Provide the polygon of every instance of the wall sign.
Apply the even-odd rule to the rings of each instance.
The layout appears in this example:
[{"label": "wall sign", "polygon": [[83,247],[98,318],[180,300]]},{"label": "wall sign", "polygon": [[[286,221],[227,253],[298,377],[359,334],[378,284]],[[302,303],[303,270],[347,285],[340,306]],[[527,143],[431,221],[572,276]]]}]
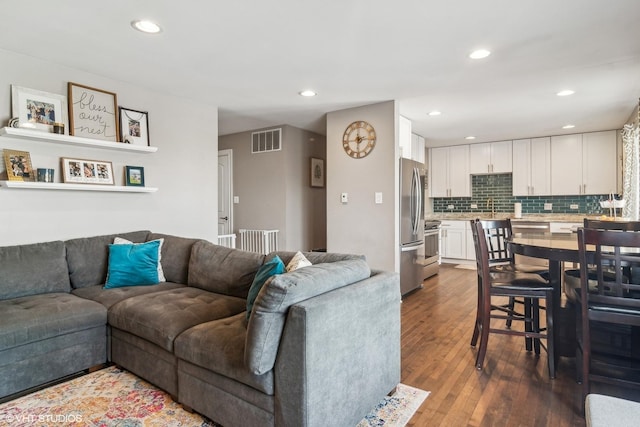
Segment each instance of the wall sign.
[{"label": "wall sign", "polygon": [[115,93],[110,92],[70,82],[68,84],[68,95],[70,123],[70,135],[89,138],[118,142],[120,136],[117,115],[117,98]]}]

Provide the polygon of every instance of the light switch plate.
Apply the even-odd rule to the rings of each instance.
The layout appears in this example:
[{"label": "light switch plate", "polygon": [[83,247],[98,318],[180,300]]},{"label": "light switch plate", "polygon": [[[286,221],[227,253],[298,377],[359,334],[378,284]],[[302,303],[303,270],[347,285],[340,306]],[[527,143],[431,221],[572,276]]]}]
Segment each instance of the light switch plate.
[{"label": "light switch plate", "polygon": [[383,193],[381,192],[375,192],[375,203],[378,204],[382,204],[383,202]]},{"label": "light switch plate", "polygon": [[542,209],[546,210],[550,210],[548,211],[552,210],[552,203],[544,203],[544,208]]},{"label": "light switch plate", "polygon": [[348,203],[348,193],[341,193],[341,203],[345,204]]},{"label": "light switch plate", "polygon": [[233,203],[235,204],[239,204],[239,196],[234,196],[233,199]]},{"label": "light switch plate", "polygon": [[477,209],[478,207],[478,205],[476,204],[471,204],[470,207],[472,209]]},{"label": "light switch plate", "polygon": [[579,205],[577,204],[571,204],[570,207],[571,210],[577,210],[579,209]]},{"label": "light switch plate", "polygon": [[450,210],[454,210],[454,205],[452,204],[448,205],[447,204],[447,209]]}]

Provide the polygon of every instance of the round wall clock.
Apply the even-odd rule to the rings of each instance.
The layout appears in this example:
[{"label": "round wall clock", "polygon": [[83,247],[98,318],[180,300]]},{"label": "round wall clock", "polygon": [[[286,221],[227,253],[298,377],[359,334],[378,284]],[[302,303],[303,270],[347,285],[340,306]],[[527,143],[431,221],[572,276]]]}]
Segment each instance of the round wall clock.
[{"label": "round wall clock", "polygon": [[343,149],[345,150],[346,154],[355,159],[363,158],[370,154],[376,143],[376,135],[374,127],[365,121],[353,121],[346,129],[343,136]]}]

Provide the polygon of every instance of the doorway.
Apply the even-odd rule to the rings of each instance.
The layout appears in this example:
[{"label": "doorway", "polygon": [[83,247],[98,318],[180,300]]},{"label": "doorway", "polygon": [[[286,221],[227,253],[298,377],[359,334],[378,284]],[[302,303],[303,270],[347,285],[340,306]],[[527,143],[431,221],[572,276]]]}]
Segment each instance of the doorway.
[{"label": "doorway", "polygon": [[218,236],[233,234],[233,205],[232,201],[233,195],[233,162],[232,149],[218,150]]}]

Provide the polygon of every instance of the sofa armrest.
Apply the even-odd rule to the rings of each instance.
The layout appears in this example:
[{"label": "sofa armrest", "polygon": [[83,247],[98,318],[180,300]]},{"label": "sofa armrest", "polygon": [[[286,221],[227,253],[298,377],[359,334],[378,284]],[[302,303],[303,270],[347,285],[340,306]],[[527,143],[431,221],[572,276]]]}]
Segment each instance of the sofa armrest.
[{"label": "sofa armrest", "polygon": [[325,426],[328,418],[336,425],[356,425],[386,395],[400,382],[400,299],[399,276],[395,273],[381,272],[369,278],[298,303],[290,308],[275,365],[276,425],[305,426]]}]

